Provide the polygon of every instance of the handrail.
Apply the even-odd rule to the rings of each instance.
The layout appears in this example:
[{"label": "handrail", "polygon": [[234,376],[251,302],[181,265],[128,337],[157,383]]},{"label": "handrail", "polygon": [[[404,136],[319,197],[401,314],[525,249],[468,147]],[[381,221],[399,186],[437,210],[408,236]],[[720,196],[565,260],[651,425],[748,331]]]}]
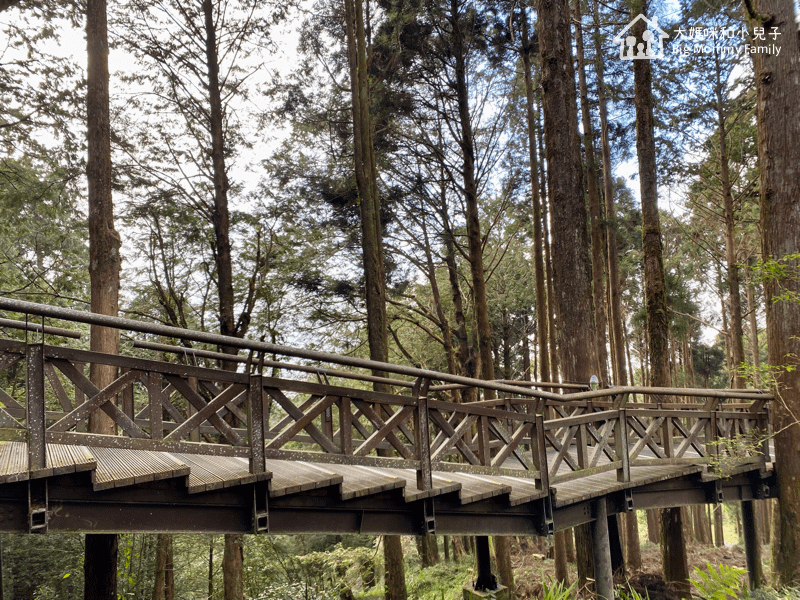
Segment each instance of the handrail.
[{"label": "handrail", "polygon": [[[538,385],[534,382],[504,383],[500,380],[489,381],[412,367],[329,353],[309,350],[216,334],[139,321],[0,297],[0,309],[121,329],[250,350],[391,373],[430,380],[444,381],[465,386],[482,388],[535,398],[541,398],[562,402],[600,398],[629,393],[682,396],[688,395],[721,398],[736,398],[756,400],[772,400],[772,396],[763,390],[720,390],[689,388],[651,388],[640,386],[614,387],[598,390],[562,394],[526,389],[530,385]],[[433,386],[430,391],[440,391],[445,386]],[[488,405],[503,401],[482,401]]]},{"label": "handrail", "polygon": [[201,342],[222,346],[251,350],[366,369],[379,372],[386,372],[418,378],[448,382],[531,397],[564,401],[567,396],[534,390],[529,390],[516,386],[412,367],[329,353],[309,350],[211,333],[196,331],[153,323],[148,323],[117,317],[79,311],[2,297],[0,297],[0,310],[4,310],[74,321],[88,324]]}]

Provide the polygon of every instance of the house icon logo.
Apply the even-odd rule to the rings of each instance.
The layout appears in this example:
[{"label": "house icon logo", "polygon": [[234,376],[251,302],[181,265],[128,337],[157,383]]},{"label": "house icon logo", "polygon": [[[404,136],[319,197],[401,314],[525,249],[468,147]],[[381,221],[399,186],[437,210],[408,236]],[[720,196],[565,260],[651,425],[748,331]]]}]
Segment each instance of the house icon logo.
[{"label": "house icon logo", "polygon": [[[659,27],[657,18],[650,19],[639,13],[612,41],[620,46],[620,60],[641,60],[663,58],[663,41],[670,36]],[[646,27],[640,39],[630,33],[631,28],[640,20],[645,21]]]}]

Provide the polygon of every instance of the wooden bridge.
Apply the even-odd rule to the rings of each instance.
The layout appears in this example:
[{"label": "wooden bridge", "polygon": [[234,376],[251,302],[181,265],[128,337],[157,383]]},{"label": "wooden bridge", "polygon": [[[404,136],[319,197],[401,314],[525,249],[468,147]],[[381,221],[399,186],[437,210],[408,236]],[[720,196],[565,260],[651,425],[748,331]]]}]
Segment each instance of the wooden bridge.
[{"label": "wooden bridge", "polygon": [[[0,298],[0,309],[19,313],[19,322],[0,321],[0,326],[19,328],[17,339],[0,339],[0,475],[0,531],[148,531],[254,533],[358,532],[376,534],[544,534],[628,510],[769,497],[775,491],[768,444],[770,395],[757,391],[711,390],[633,387],[592,390],[582,386],[481,381],[442,373],[190,331]],[[123,344],[122,356],[86,351],[70,332],[86,323],[115,327],[139,337]],[[243,348],[236,371],[203,366],[223,355],[162,344],[166,339]],[[118,436],[86,433],[90,412],[100,409],[114,420]],[[101,391],[86,375],[92,363],[116,367],[117,379]],[[500,399],[454,404],[451,389],[495,390]],[[45,317],[74,323],[69,331],[45,325]],[[372,391],[375,382],[387,391]]]}]

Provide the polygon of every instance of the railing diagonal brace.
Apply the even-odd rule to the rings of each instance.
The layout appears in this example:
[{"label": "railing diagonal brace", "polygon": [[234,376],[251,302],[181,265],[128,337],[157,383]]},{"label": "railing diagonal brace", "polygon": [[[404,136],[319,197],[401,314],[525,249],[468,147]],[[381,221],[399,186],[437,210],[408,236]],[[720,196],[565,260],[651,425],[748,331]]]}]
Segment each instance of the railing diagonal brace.
[{"label": "railing diagonal brace", "polygon": [[[269,388],[265,387],[264,389],[293,419],[298,420],[303,419],[303,412],[290,401],[281,391],[276,388]],[[317,427],[310,423],[304,428],[314,440],[327,452],[333,454],[341,454],[341,450]]]},{"label": "railing diagonal brace", "polygon": [[246,387],[239,384],[233,384],[220,393],[217,397],[193,414],[178,427],[163,438],[167,441],[178,441],[197,428],[212,415],[218,413],[224,406],[248,391]]},{"label": "railing diagonal brace", "polygon": [[[199,411],[203,409],[207,404],[203,398],[190,386],[188,382],[181,377],[165,373],[165,377],[183,397]],[[214,412],[208,416],[207,420],[227,439],[229,443],[235,446],[241,446],[245,445],[240,436],[235,432],[233,428]]]},{"label": "railing diagonal brace", "polygon": [[432,453],[431,459],[434,463],[438,461],[455,446],[469,463],[475,465],[480,465],[480,460],[464,441],[463,437],[470,429],[478,419],[477,415],[467,415],[456,428],[441,414],[439,410],[429,408],[429,416],[441,430],[444,433],[448,436],[448,439]]}]

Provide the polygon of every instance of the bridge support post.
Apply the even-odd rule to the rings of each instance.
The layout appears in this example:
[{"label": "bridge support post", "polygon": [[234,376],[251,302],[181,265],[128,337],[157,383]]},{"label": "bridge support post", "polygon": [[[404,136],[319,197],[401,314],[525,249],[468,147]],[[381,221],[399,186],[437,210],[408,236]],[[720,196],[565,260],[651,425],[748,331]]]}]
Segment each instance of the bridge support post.
[{"label": "bridge support post", "polygon": [[595,518],[591,525],[596,591],[597,599],[614,600],[613,588],[613,571],[611,558],[607,503],[605,498],[601,498],[596,501],[595,512]]},{"label": "bridge support post", "polygon": [[756,589],[761,587],[762,572],[761,557],[761,551],[759,539],[755,509],[755,501],[751,500],[741,501],[742,513],[743,530],[745,545],[746,561],[749,579],[749,585],[750,589]]},{"label": "bridge support post", "polygon": [[491,560],[488,536],[476,536],[475,540],[476,544],[476,552],[478,572],[478,576],[474,586],[475,589],[481,591],[497,590],[497,582],[495,577],[491,571]]}]

